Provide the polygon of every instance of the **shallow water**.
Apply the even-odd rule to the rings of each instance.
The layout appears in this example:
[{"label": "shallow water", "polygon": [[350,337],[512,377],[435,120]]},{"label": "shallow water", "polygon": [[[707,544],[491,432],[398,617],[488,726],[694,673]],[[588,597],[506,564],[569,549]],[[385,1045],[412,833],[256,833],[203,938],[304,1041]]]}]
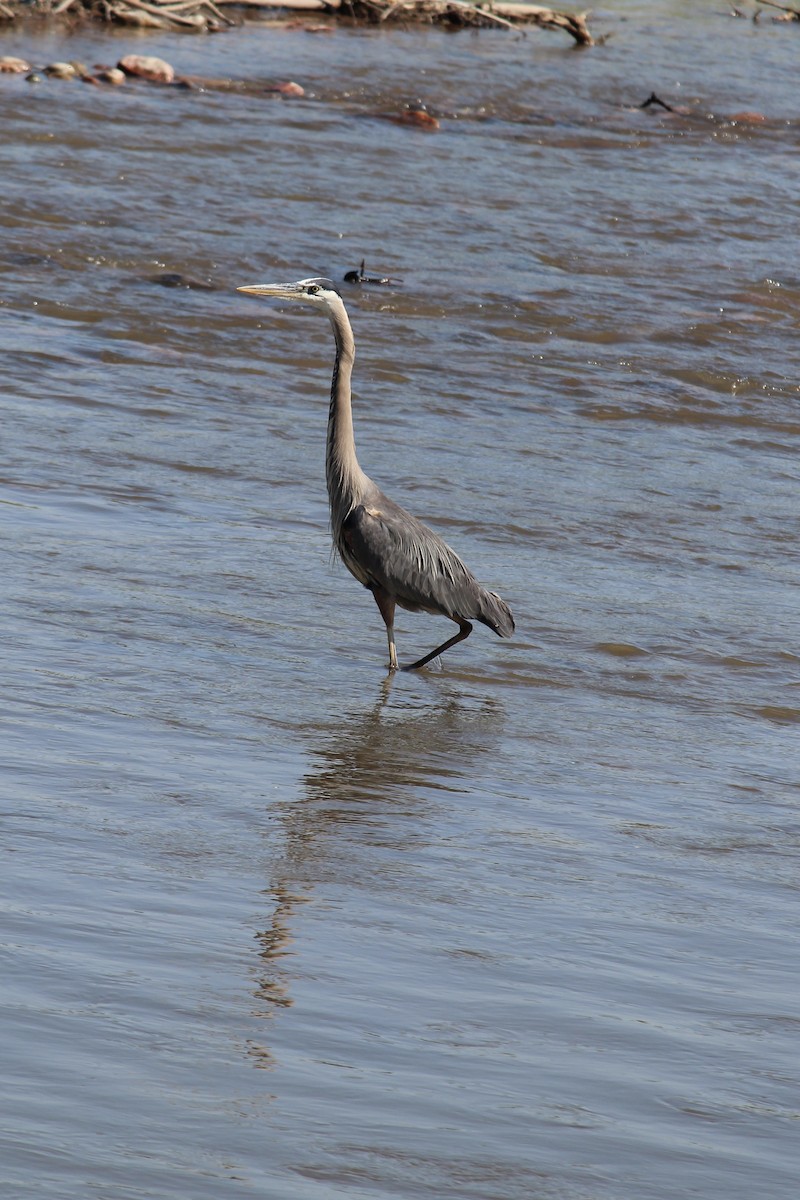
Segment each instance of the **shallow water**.
[{"label": "shallow water", "polygon": [[[762,16],[759,26],[695,5],[615,3],[595,17],[606,45],[577,54],[563,36],[253,27],[218,38],[5,32],[2,53],[108,63],[133,50],[162,54],[183,74],[303,83],[305,100],[130,86],[118,90],[0,76],[4,380],[2,501],[5,649],[0,667],[3,724],[2,1193],[17,1200],[411,1197],[492,1200],[745,1200],[796,1196],[800,643],[797,636],[798,384],[795,344],[800,285],[793,249],[797,194],[796,35]],[[347,293],[358,345],[355,421],[361,463],[387,490],[436,527],[514,608],[518,633],[505,643],[481,627],[432,671],[386,680],[384,631],[371,599],[329,556],[323,462],[331,338],[320,318],[235,295],[235,284],[350,271],[362,259],[397,285]],[[407,662],[446,636],[441,621],[403,615],[398,650]],[[420,100],[442,123],[432,134],[380,119]],[[654,90],[686,115],[636,107]]]}]

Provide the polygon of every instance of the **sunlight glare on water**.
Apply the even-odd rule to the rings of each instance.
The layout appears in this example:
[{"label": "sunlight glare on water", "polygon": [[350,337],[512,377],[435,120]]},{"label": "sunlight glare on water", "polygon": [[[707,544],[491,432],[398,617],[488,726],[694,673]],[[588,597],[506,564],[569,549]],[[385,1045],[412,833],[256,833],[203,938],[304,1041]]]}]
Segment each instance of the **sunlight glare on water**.
[{"label": "sunlight glare on water", "polygon": [[[578,53],[563,34],[343,28],[313,36],[301,26],[247,27],[218,38],[5,30],[3,53],[107,63],[132,50],[162,55],[183,75],[303,84],[305,98],[129,84],[115,90],[0,75],[5,376],[2,477],[5,639],[0,691],[3,714],[3,1194],[18,1200],[227,1200],[234,1197],[604,1200],[794,1200],[798,1178],[797,949],[800,658],[797,617],[798,378],[794,342],[800,283],[786,237],[795,220],[796,47],[792,28],[691,4],[619,1],[592,20],[606,44]],[[362,260],[392,286],[343,289],[358,343],[353,405],[360,462],[390,494],[436,528],[514,609],[518,631],[506,643],[481,626],[433,670],[386,679],[384,631],[372,598],[330,559],[323,458],[332,338],[319,316],[235,294],[236,285],[352,271]],[[445,637],[443,621],[404,614],[398,622],[398,655],[407,663]],[[410,102],[440,118],[435,133],[384,120]],[[679,112],[640,106],[653,91]]]}]

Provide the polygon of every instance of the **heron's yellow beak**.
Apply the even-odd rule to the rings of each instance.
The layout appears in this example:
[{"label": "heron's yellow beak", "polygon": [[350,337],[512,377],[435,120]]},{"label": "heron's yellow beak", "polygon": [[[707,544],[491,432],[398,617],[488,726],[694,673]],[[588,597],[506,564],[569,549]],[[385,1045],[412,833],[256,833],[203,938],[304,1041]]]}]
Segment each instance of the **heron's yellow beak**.
[{"label": "heron's yellow beak", "polygon": [[237,287],[236,291],[248,294],[271,297],[290,298],[297,297],[299,293],[299,287],[295,284],[265,284],[263,285],[249,285]]}]

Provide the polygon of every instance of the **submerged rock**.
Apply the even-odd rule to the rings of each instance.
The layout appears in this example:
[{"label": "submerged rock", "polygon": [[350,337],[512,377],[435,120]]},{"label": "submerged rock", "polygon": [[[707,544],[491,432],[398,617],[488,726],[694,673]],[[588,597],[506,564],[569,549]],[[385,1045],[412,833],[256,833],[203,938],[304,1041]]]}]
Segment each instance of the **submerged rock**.
[{"label": "submerged rock", "polygon": [[66,62],[55,62],[45,67],[45,74],[53,78],[68,79],[75,78],[78,74],[76,67],[72,63]]},{"label": "submerged rock", "polygon": [[23,59],[11,56],[0,56],[0,73],[26,73],[31,71],[31,66]]},{"label": "submerged rock", "polygon": [[305,90],[302,86],[293,81],[282,81],[265,88],[267,92],[280,94],[286,96],[305,96]]},{"label": "submerged rock", "polygon": [[440,128],[440,123],[438,119],[432,116],[426,111],[420,108],[409,108],[398,114],[389,116],[388,119],[395,123],[408,125],[432,131]]},{"label": "submerged rock", "polygon": [[124,72],[117,67],[99,69],[95,77],[101,82],[107,84],[118,85],[122,84],[126,81],[126,76]]},{"label": "submerged rock", "polygon": [[197,290],[217,290],[210,281],[173,272],[163,272],[149,277],[147,281],[161,286],[173,288],[185,288]]},{"label": "submerged rock", "polygon": [[137,77],[160,83],[169,84],[173,83],[175,76],[174,68],[164,60],[153,56],[127,55],[118,62],[117,67],[126,75]]}]

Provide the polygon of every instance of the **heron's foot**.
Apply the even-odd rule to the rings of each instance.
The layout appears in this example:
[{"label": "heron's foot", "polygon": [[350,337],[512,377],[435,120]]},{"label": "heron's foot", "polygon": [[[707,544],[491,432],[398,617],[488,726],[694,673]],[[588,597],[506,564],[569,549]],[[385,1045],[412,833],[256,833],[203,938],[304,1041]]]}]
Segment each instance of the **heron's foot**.
[{"label": "heron's foot", "polygon": [[[441,654],[467,637],[472,631],[473,627],[471,623],[464,619],[453,617],[451,618],[459,624],[459,632],[405,669],[412,670],[418,669],[440,658]],[[441,663],[437,662],[440,670]]]}]

